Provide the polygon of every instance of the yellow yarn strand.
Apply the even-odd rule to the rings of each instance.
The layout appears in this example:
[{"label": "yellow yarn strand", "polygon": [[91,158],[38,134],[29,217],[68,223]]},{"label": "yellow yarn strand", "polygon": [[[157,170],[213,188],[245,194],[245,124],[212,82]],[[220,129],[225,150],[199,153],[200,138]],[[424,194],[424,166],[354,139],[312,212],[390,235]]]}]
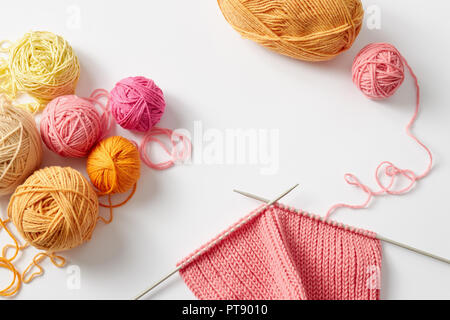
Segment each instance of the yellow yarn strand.
[{"label": "yellow yarn strand", "polygon": [[61,37],[50,32],[42,31],[28,32],[16,43],[12,44],[7,41],[0,42],[0,51],[9,53],[8,59],[0,59],[0,91],[6,94],[12,99],[16,99],[20,93],[25,93],[36,99],[37,103],[24,104],[18,105],[32,112],[36,112],[42,110],[48,102],[57,97],[62,95],[73,94],[80,75],[80,68],[78,59],[69,43]]},{"label": "yellow yarn strand", "polygon": [[228,23],[245,38],[252,40],[270,49],[293,58],[308,61],[320,61],[329,60],[351,47],[361,28],[364,12],[360,0],[218,0],[219,7]]}]

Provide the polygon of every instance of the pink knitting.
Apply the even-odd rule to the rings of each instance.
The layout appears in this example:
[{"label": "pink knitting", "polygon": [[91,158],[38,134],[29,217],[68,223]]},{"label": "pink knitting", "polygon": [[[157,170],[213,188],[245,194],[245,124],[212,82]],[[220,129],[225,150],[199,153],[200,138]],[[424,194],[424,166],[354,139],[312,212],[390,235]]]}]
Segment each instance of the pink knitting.
[{"label": "pink knitting", "polygon": [[[258,214],[248,221],[242,220],[182,261],[179,265],[185,264],[179,272],[187,285],[199,299],[261,299],[265,300],[280,299],[359,299],[372,300],[379,299],[379,287],[381,264],[381,246],[374,233],[349,227],[333,221],[324,221],[319,217],[277,204]],[[237,226],[241,221],[246,221],[203,253],[197,254],[204,248]]]}]

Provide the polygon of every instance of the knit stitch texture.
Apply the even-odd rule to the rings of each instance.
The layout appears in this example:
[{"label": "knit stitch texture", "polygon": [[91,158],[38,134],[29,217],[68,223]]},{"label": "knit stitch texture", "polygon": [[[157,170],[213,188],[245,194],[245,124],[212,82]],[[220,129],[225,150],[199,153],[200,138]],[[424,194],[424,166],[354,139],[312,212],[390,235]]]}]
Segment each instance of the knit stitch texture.
[{"label": "knit stitch texture", "polygon": [[269,300],[275,299],[282,300],[309,299],[318,300],[351,299],[374,300],[379,299],[379,290],[381,263],[381,244],[373,232],[354,228],[332,221],[323,221],[320,217],[278,204],[258,214],[199,256],[195,256],[205,245],[179,263],[185,265],[179,272],[189,288],[200,299],[241,300],[250,300],[254,299]]}]

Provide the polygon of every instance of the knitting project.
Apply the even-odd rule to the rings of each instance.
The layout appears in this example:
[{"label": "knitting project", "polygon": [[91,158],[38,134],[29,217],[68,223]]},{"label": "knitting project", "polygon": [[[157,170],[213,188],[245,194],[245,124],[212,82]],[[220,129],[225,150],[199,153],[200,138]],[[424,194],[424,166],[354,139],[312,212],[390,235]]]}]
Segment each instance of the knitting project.
[{"label": "knitting project", "polygon": [[279,204],[275,204],[257,214],[203,253],[195,257],[197,253],[247,218],[245,218],[183,260],[178,265],[186,264],[179,271],[188,288],[200,299],[241,300],[281,300],[308,299],[321,300],[348,299],[379,300],[379,290],[381,263],[381,243],[372,232],[347,226],[330,220],[324,221],[321,217]]}]

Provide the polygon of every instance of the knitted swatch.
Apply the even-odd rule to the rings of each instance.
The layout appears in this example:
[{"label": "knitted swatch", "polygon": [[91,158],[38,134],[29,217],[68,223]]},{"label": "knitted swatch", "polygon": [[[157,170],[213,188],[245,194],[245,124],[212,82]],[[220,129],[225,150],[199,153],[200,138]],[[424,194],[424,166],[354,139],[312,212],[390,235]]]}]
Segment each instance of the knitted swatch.
[{"label": "knitted swatch", "polygon": [[355,299],[374,300],[379,299],[379,290],[381,263],[381,245],[374,233],[350,227],[331,221],[323,222],[322,218],[277,204],[255,216],[204,253],[186,263],[196,252],[189,256],[179,264],[187,264],[179,272],[189,288],[199,299],[241,300],[260,299],[266,300],[279,299],[285,300],[300,299],[326,300],[337,299]]}]

